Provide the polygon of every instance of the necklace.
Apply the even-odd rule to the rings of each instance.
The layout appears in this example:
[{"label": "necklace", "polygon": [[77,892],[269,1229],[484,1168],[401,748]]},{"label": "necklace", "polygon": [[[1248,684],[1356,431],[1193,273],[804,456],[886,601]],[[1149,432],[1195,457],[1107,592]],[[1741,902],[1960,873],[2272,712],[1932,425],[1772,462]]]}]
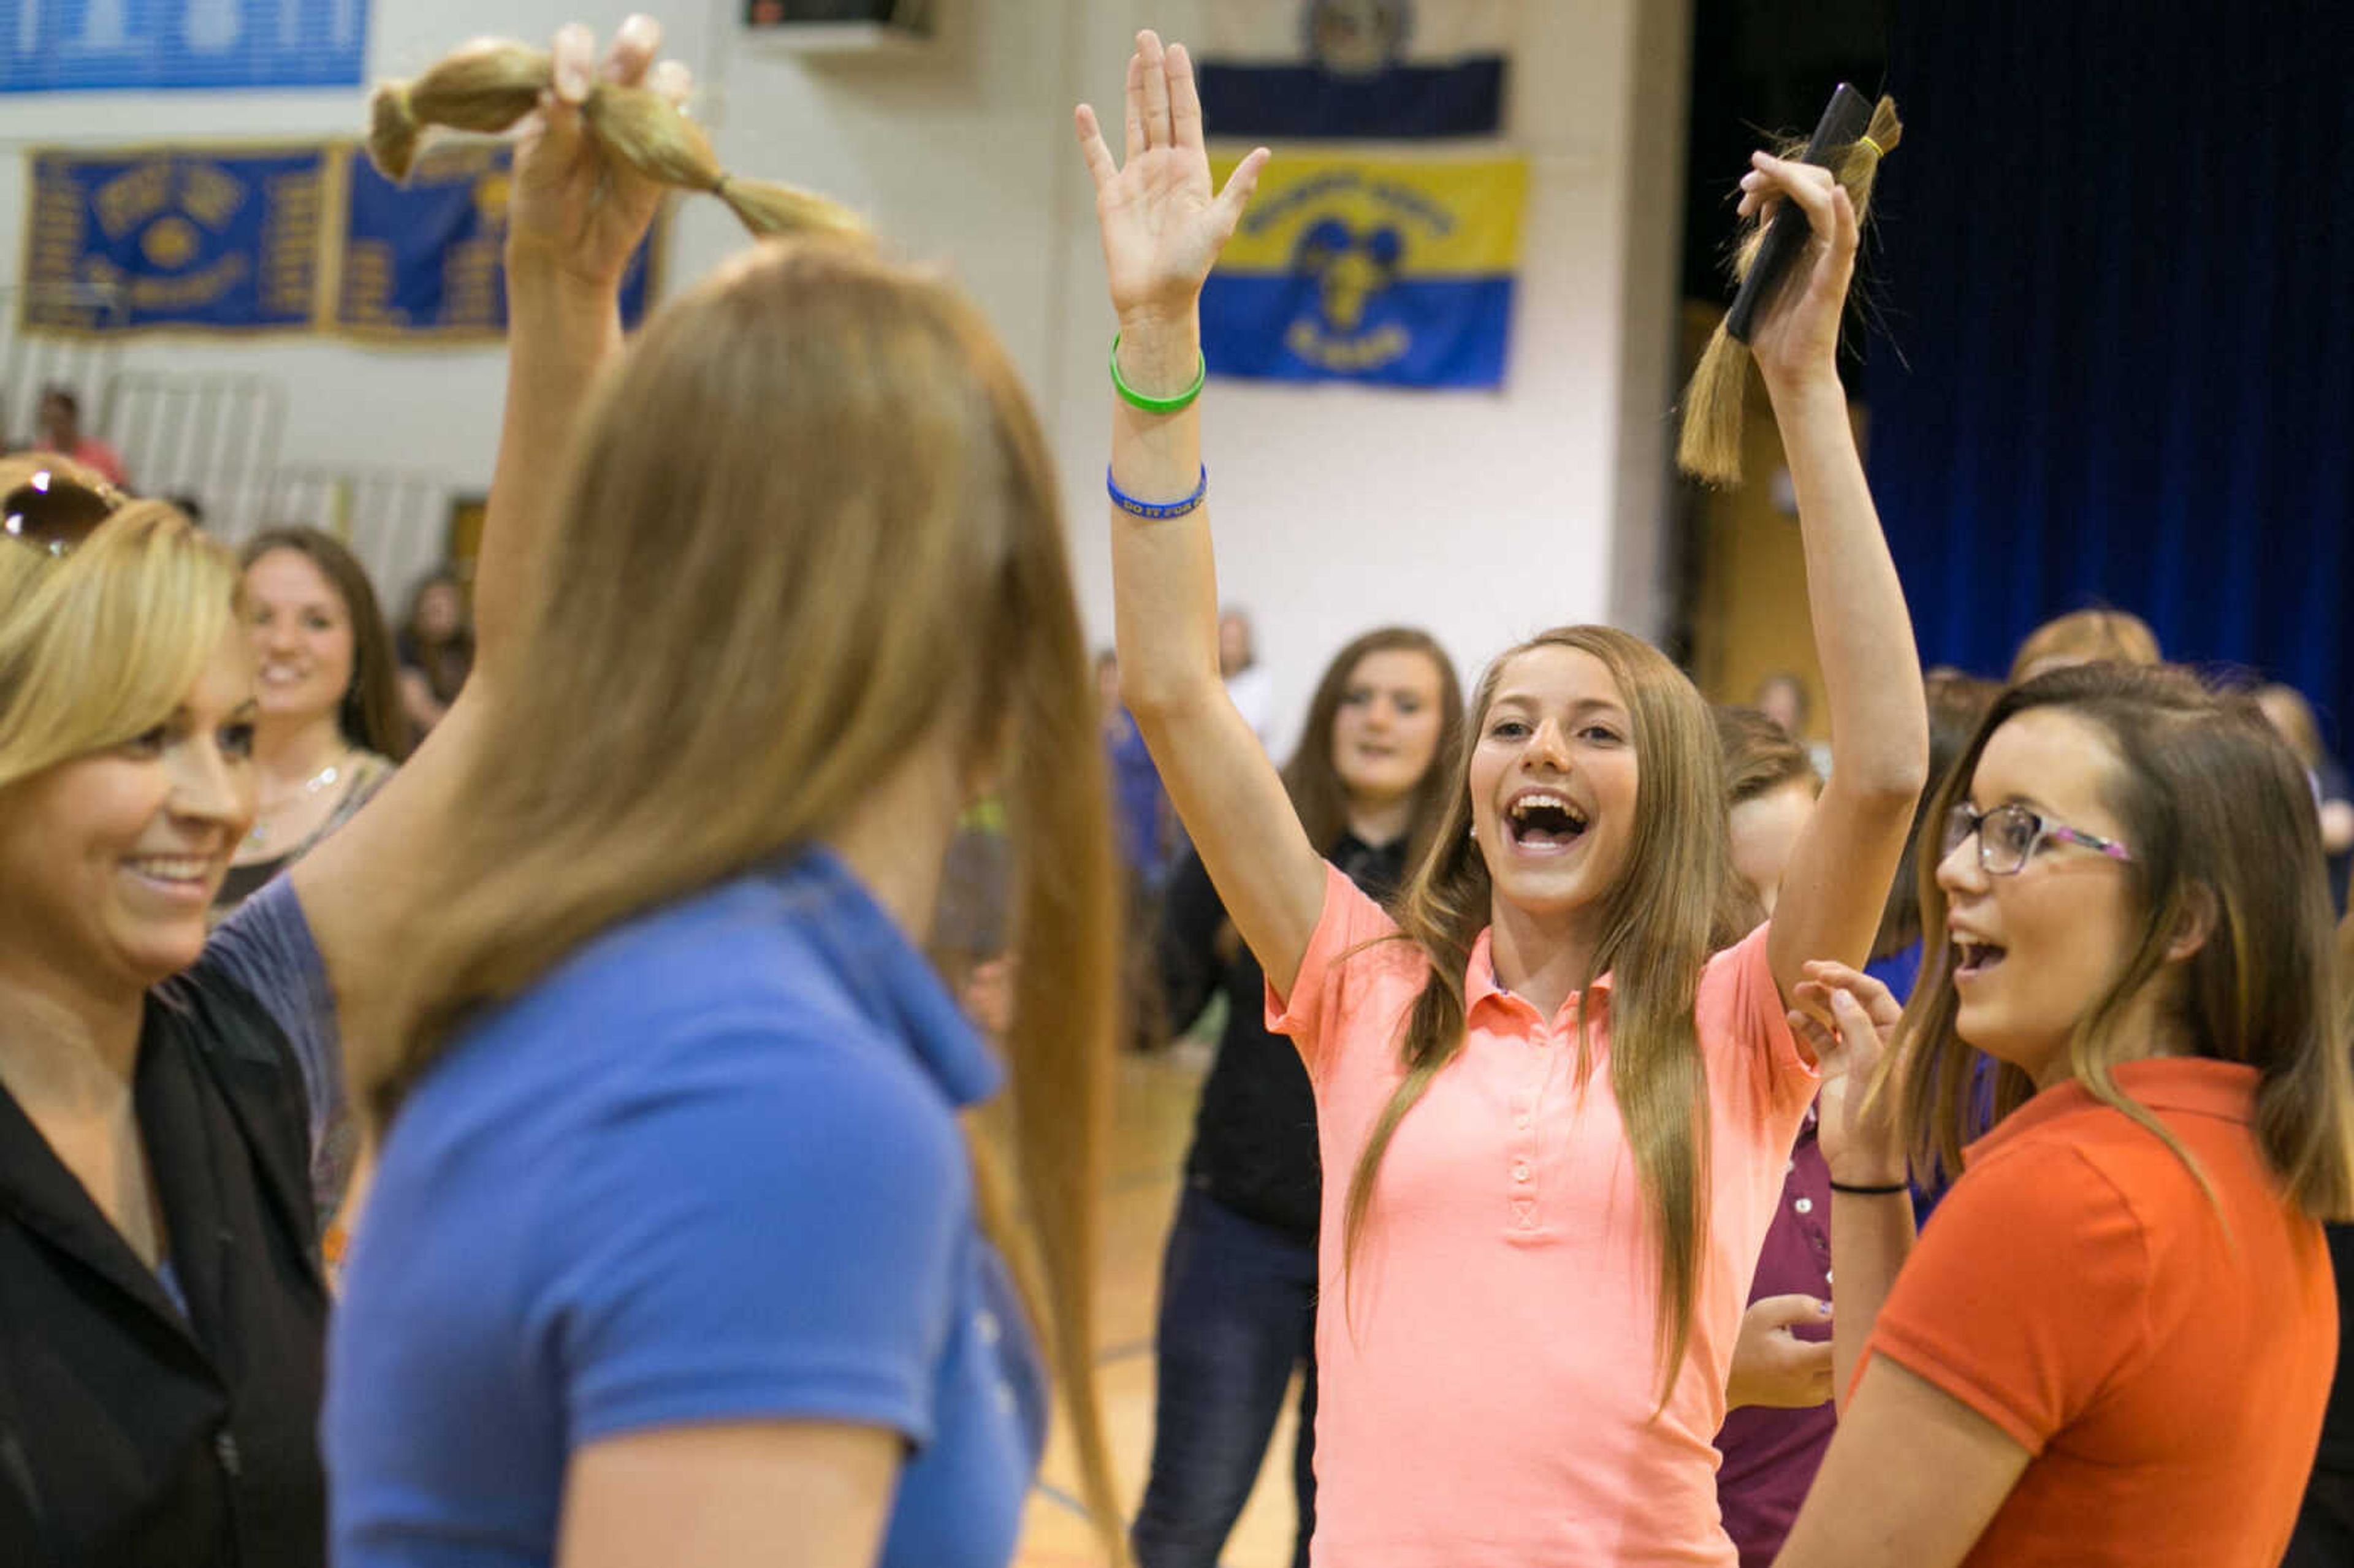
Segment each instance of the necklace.
[{"label": "necklace", "polygon": [[269,842],[270,820],[290,807],[312,797],[338,780],[350,756],[347,751],[309,779],[289,796],[273,806],[260,810],[246,840],[248,846],[259,847]]}]

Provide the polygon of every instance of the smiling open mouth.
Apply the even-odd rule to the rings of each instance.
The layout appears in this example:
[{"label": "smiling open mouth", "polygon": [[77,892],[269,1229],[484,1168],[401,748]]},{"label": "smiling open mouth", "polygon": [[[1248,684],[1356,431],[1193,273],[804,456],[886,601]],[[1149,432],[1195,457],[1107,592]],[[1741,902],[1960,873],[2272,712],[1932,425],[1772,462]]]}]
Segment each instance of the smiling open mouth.
[{"label": "smiling open mouth", "polygon": [[1564,797],[1548,794],[1530,794],[1514,800],[1505,818],[1506,831],[1516,846],[1538,849],[1555,849],[1570,847],[1589,827],[1585,816]]},{"label": "smiling open mouth", "polygon": [[1957,939],[1955,944],[1956,959],[1955,971],[1957,976],[1980,974],[2000,963],[2008,950],[1996,945],[1977,941]]}]

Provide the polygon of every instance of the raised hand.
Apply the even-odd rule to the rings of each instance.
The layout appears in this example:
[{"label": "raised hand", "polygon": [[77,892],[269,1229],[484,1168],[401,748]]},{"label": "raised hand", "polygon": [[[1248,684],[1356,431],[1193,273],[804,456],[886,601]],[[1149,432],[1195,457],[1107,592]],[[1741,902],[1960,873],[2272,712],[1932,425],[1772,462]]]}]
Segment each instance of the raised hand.
[{"label": "raised hand", "polygon": [[1156,33],[1141,31],[1129,66],[1125,96],[1124,158],[1116,164],[1090,105],[1076,110],[1076,134],[1097,192],[1097,207],[1111,299],[1125,329],[1190,317],[1202,285],[1240,218],[1270,152],[1257,148],[1231,174],[1223,191],[1214,191],[1204,143],[1203,115],[1190,59],[1182,44],[1164,50]]},{"label": "raised hand", "polygon": [[1753,154],[1753,170],[1741,179],[1740,216],[1771,223],[1782,200],[1794,201],[1805,214],[1811,230],[1808,244],[1758,319],[1751,337],[1752,353],[1769,385],[1817,376],[1836,378],[1836,353],[1860,237],[1854,207],[1829,170],[1805,163],[1776,158],[1761,151]]},{"label": "raised hand", "polygon": [[1812,1049],[1822,1075],[1819,1128],[1819,1147],[1835,1180],[1860,1184],[1883,1184],[1905,1180],[1906,1158],[1895,1120],[1893,1091],[1869,1096],[1903,1009],[1884,983],[1836,961],[1810,961],[1803,966],[1803,978],[1794,989],[1790,1024]]},{"label": "raised hand", "polygon": [[[552,43],[554,85],[518,140],[510,202],[507,260],[510,284],[528,287],[545,278],[576,281],[599,290],[615,290],[655,216],[664,188],[603,152],[584,126],[583,110],[599,70],[592,31],[578,23],[559,29]],[[634,14],[622,24],[600,69],[604,79],[624,86],[644,86],[681,106],[692,89],[692,76],[681,61],[656,61],[662,30],[651,17]]]}]

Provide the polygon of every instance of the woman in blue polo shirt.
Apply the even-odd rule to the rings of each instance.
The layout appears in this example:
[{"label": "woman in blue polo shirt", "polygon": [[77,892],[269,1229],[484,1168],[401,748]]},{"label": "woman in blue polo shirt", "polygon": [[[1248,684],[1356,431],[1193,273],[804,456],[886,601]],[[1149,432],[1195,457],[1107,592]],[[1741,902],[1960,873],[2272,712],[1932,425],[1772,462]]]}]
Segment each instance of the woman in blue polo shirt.
[{"label": "woman in blue polo shirt", "polygon": [[[509,401],[492,503],[509,544],[541,539],[514,674],[460,786],[467,809],[420,871],[434,919],[419,933],[381,1108],[389,1119],[332,1340],[326,1432],[335,1561],[348,1568],[401,1563],[830,1564],[997,1568],[1010,1558],[1045,1431],[1044,1364],[1055,1361],[1108,1542],[1117,1542],[1087,1377],[1087,1242],[1109,1044],[1114,891],[1086,661],[1045,447],[1013,369],[979,314],[940,282],[879,260],[856,236],[769,244],[735,260],[620,347],[617,284],[652,212],[651,185],[621,165],[623,96],[590,82],[585,37],[559,37],[551,95],[519,155],[507,265],[513,308]],[[1005,800],[1017,863],[1016,946],[1057,960],[1022,966],[1003,1072],[920,957],[960,806],[984,789]],[[960,1118],[1010,1075],[1032,1246],[1005,1221],[1017,1205]],[[526,62],[479,48],[409,90],[422,113],[436,93]]]}]

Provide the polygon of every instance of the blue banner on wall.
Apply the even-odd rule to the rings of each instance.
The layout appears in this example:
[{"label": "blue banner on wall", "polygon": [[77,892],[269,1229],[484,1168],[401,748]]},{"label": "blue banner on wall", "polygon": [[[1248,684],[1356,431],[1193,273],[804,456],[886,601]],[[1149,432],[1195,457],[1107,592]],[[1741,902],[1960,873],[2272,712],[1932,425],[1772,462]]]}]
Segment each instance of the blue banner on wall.
[{"label": "blue banner on wall", "polygon": [[[347,334],[375,337],[493,339],[504,334],[506,304],[503,263],[512,154],[504,143],[446,146],[421,157],[405,185],[387,180],[361,156],[351,159],[341,281],[334,315],[335,327]],[[620,297],[624,323],[633,329],[644,315],[653,291],[653,260],[663,228],[661,220],[632,260]]]},{"label": "blue banner on wall", "polygon": [[356,85],[362,82],[367,29],[366,0],[0,0],[0,92],[187,89],[238,90]]},{"label": "blue banner on wall", "polygon": [[1294,138],[1320,139],[1494,137],[1500,126],[1508,64],[1519,29],[1520,0],[1208,0],[1196,79],[1209,133],[1224,138]]},{"label": "blue banner on wall", "polygon": [[322,217],[333,154],[323,146],[267,150],[150,151],[89,154],[41,150],[33,154],[23,320],[27,327],[90,331],[126,331],[168,327],[218,331],[308,329],[316,315]]}]

